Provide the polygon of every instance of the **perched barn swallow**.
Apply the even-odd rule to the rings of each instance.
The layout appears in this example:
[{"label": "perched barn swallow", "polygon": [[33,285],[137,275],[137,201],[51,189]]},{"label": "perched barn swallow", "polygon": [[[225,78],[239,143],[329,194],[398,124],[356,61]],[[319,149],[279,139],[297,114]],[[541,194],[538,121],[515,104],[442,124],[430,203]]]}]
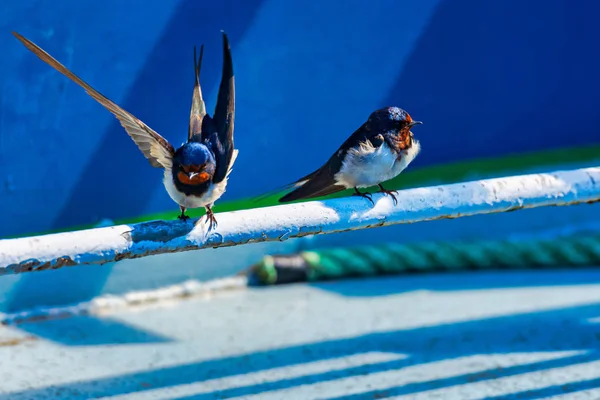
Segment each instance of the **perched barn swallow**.
[{"label": "perched barn swallow", "polygon": [[41,59],[83,88],[89,95],[114,114],[129,135],[153,167],[164,169],[164,185],[169,195],[180,207],[181,214],[177,217],[184,221],[189,218],[185,213],[187,208],[205,208],[210,229],[217,223],[211,208],[225,191],[229,174],[239,151],[234,148],[233,132],[234,128],[235,94],[233,69],[230,48],[227,36],[223,31],[223,61],[222,76],[214,116],[210,117],[206,110],[199,81],[203,50],[201,45],[199,58],[194,47],[195,84],[194,85],[187,142],[176,150],[168,141],[143,122],[94,89],[34,43],[17,33],[12,33],[31,51]]},{"label": "perched barn swallow", "polygon": [[382,183],[393,178],[402,172],[418,154],[420,150],[420,144],[414,137],[411,128],[423,122],[413,120],[407,112],[397,107],[387,107],[373,112],[365,123],[350,136],[322,167],[286,187],[295,189],[280,198],[279,202],[286,202],[323,196],[351,188],[356,191],[352,195],[365,197],[373,203],[371,194],[367,192],[362,193],[357,189],[378,185],[381,192],[390,195],[397,205],[396,191],[385,190]]}]

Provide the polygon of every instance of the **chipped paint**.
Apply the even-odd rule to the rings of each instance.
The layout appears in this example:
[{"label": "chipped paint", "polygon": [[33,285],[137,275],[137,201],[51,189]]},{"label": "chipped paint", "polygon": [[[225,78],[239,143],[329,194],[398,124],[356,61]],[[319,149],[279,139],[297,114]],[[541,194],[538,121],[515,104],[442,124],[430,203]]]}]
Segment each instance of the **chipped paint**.
[{"label": "chipped paint", "polygon": [[[66,318],[81,315],[98,315],[126,308],[148,306],[155,304],[160,304],[178,299],[202,296],[208,296],[226,291],[240,290],[246,288],[249,279],[243,272],[235,276],[203,282],[193,279],[180,283],[151,290],[131,291],[121,295],[107,294],[99,296],[87,301],[74,304],[46,307],[41,307],[10,313],[0,313],[0,325],[15,325],[26,323]],[[0,340],[0,346],[4,346],[1,338]],[[6,346],[10,345],[10,342]]]},{"label": "chipped paint", "polygon": [[223,213],[218,216],[219,226],[209,233],[204,219],[190,221],[153,221],[131,225],[124,225],[17,239],[0,240],[0,275],[61,268],[65,266],[99,264],[159,254],[230,246],[269,241],[280,241],[306,236],[385,226],[518,210],[528,208],[597,202],[600,198],[600,167],[508,177],[432,187],[410,189],[399,192],[397,206],[384,194],[374,194],[374,206],[364,199],[352,197],[284,205]]},{"label": "chipped paint", "polygon": [[34,336],[27,336],[23,337],[11,338],[4,339],[0,339],[0,347],[8,347],[15,346],[26,343],[38,340],[39,339]]}]

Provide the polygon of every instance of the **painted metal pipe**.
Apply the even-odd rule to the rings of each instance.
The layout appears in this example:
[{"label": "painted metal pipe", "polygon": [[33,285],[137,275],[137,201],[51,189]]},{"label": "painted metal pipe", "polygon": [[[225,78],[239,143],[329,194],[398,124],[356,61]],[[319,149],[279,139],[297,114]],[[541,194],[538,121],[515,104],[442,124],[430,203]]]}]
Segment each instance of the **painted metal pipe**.
[{"label": "painted metal pipe", "polygon": [[154,221],[129,225],[123,225],[32,237],[0,240],[0,275],[43,270],[86,264],[99,264],[158,254],[230,246],[267,241],[282,241],[292,238],[393,225],[508,211],[545,206],[568,205],[600,201],[600,167],[516,176],[399,191],[396,207],[389,196],[379,194],[373,195],[374,207],[367,199],[352,197],[316,201],[221,213],[217,214],[218,227],[209,232],[204,218],[186,221]]}]

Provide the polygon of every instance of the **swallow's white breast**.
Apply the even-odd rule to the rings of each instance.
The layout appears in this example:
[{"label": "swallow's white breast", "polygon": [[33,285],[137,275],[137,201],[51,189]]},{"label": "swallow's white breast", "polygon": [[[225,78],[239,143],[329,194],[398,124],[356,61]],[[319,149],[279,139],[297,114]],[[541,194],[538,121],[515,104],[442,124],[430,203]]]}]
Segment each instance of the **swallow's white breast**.
[{"label": "swallow's white breast", "polygon": [[214,195],[213,185],[211,185],[206,193],[201,196],[197,196],[187,195],[177,189],[173,181],[171,169],[165,169],[164,174],[163,183],[170,197],[178,204],[186,208],[199,208],[208,205],[210,206],[216,199]]},{"label": "swallow's white breast", "polygon": [[380,147],[376,148],[368,141],[361,144],[358,148],[349,150],[347,153],[340,170],[335,176],[336,181],[348,188],[356,187],[361,188],[373,186],[393,178],[402,172],[418,154],[420,150],[420,145],[417,140],[413,140],[412,146],[407,150],[397,153],[393,150],[384,142]]},{"label": "swallow's white breast", "polygon": [[227,176],[220,182],[216,184],[211,184],[206,192],[201,196],[193,196],[187,195],[177,189],[173,181],[172,172],[171,168],[165,168],[164,171],[163,183],[170,197],[178,204],[186,208],[212,207],[215,201],[219,199],[224,193],[226,189],[229,174],[231,171],[239,150],[235,149],[228,170]]}]

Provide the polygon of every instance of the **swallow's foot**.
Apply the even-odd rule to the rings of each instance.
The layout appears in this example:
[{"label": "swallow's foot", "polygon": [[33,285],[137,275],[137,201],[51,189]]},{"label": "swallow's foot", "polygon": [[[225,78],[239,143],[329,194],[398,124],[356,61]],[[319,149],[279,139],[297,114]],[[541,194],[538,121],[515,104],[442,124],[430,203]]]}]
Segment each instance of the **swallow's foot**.
[{"label": "swallow's foot", "polygon": [[213,212],[211,208],[209,207],[205,207],[206,209],[206,213],[207,223],[209,223],[209,230],[210,230],[217,227],[217,221]]},{"label": "swallow's foot", "polygon": [[180,207],[181,213],[177,218],[185,222],[186,220],[190,218],[189,216],[185,215],[186,208],[181,206]]},{"label": "swallow's foot", "polygon": [[392,197],[395,206],[396,205],[398,204],[397,199],[395,195],[396,195],[399,193],[395,190],[387,190],[380,184],[379,183],[380,192],[381,192]]},{"label": "swallow's foot", "polygon": [[372,204],[374,207],[374,203],[372,199],[372,195],[369,193],[368,192],[362,193],[355,187],[355,193],[353,193],[353,196],[359,196],[368,199]]}]

